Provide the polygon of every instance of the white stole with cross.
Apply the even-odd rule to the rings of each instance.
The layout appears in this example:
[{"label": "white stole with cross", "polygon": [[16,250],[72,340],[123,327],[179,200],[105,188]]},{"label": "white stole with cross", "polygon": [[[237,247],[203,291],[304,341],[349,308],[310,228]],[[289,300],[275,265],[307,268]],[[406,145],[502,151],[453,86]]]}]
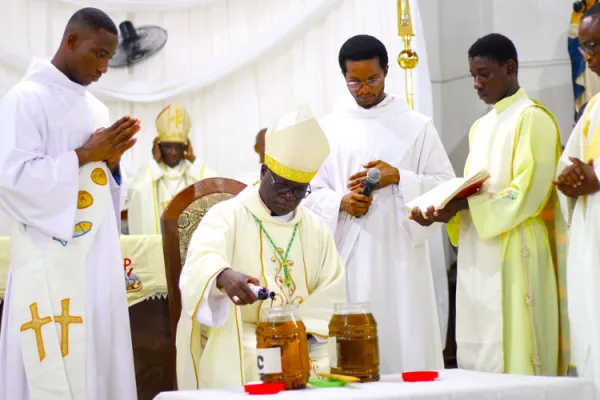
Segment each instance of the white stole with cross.
[{"label": "white stole with cross", "polygon": [[104,163],[90,163],[80,169],[78,198],[72,239],[66,240],[54,238],[39,246],[31,239],[26,226],[22,225],[13,233],[11,270],[13,276],[14,310],[20,330],[20,343],[31,400],[74,400],[85,399],[86,342],[85,337],[86,316],[85,311],[85,260],[97,231],[104,218],[107,202],[110,196],[108,177],[109,172]]}]

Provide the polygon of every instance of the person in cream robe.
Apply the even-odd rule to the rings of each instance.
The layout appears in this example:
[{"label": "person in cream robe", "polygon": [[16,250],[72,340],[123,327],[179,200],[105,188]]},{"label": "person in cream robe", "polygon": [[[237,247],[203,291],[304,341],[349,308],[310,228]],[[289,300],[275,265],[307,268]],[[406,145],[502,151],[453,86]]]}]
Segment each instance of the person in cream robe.
[{"label": "person in cream robe", "polygon": [[[588,103],[583,114],[571,134],[557,168],[557,179],[555,183],[560,192],[561,207],[570,227],[570,234],[568,246],[567,269],[568,314],[570,325],[571,362],[574,371],[579,377],[593,381],[600,390],[600,249],[598,245],[600,238],[600,95],[596,95]],[[589,9],[579,24],[579,40],[587,62],[596,74],[600,73],[597,67],[600,63],[600,54],[595,43],[600,34],[600,2]]]},{"label": "person in cream robe", "polygon": [[266,133],[265,163],[262,167],[260,185],[248,187],[236,197],[213,206],[204,217],[193,235],[180,279],[182,310],[177,332],[177,375],[179,389],[234,387],[259,379],[256,354],[256,328],[261,310],[271,305],[269,301],[258,301],[247,282],[265,287],[277,293],[273,306],[296,305],[306,327],[313,370],[328,371],[327,336],[334,303],[346,301],[343,268],[330,231],[320,218],[299,204],[310,192],[310,181],[329,152],[328,143],[320,127],[307,108],[303,107],[284,115]]},{"label": "person in cream robe", "polygon": [[191,141],[188,136],[191,128],[191,121],[188,113],[180,104],[173,104],[168,106],[160,112],[156,120],[156,127],[158,134],[154,141],[153,150],[153,158],[147,167],[143,168],[130,183],[128,189],[128,219],[129,235],[142,235],[161,234],[160,218],[164,210],[174,196],[184,189],[200,180],[216,176],[216,173],[208,168],[196,158],[193,152]]},{"label": "person in cream robe", "polygon": [[[339,62],[353,99],[319,121],[329,140],[332,150],[313,182],[313,194],[305,200],[305,205],[322,217],[332,230],[345,267],[348,299],[353,302],[368,302],[378,325],[381,373],[386,373],[443,368],[442,343],[434,284],[428,249],[428,235],[434,228],[424,228],[409,221],[404,204],[454,176],[452,167],[431,119],[410,110],[404,99],[385,92],[384,88],[388,65],[387,50],[378,39],[364,34],[349,39],[340,49]],[[379,185],[371,198],[362,195],[362,182],[368,169],[377,167],[382,173]]]},{"label": "person in cream robe", "polygon": [[465,177],[486,168],[490,175],[477,196],[452,200],[446,208],[434,214],[432,209],[426,210],[427,220],[423,219],[421,210],[413,209],[412,217],[423,225],[435,221],[449,221],[448,232],[454,245],[458,245],[458,276],[456,300],[456,335],[458,364],[459,368],[488,372],[551,376],[566,373],[567,356],[559,357],[559,303],[555,259],[560,270],[554,237],[561,232],[561,217],[554,217],[558,209],[552,183],[560,151],[559,131],[554,116],[540,104],[529,98],[518,82],[518,61],[516,48],[510,39],[497,33],[478,39],[469,50],[469,65],[479,97],[487,104],[493,105],[493,109],[472,126],[469,136],[470,151],[465,168]]}]

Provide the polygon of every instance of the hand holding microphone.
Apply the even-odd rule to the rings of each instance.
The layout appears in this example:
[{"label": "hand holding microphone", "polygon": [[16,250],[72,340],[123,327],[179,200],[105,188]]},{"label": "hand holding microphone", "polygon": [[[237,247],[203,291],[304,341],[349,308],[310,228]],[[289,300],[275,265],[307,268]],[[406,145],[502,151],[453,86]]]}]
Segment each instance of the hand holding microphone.
[{"label": "hand holding microphone", "polygon": [[[347,194],[343,197],[340,205],[340,209],[357,218],[359,218],[367,213],[371,205],[372,201],[371,196],[374,190],[378,187],[378,183],[381,176],[380,171],[376,168],[372,168],[366,172],[366,176],[361,176],[361,173],[353,175],[349,188],[352,184],[351,192]],[[357,181],[361,182],[357,186]]]}]

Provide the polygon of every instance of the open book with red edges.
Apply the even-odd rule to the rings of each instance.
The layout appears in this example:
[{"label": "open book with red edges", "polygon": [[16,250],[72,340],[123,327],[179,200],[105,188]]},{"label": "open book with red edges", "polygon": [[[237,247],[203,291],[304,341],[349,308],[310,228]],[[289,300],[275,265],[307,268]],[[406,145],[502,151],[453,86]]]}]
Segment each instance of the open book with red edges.
[{"label": "open book with red edges", "polygon": [[478,192],[485,181],[489,178],[489,173],[485,168],[474,174],[464,178],[455,178],[444,183],[427,192],[405,205],[407,211],[409,215],[414,207],[418,207],[421,211],[425,212],[429,207],[434,206],[435,210],[441,210],[453,199],[458,197],[467,198]]}]

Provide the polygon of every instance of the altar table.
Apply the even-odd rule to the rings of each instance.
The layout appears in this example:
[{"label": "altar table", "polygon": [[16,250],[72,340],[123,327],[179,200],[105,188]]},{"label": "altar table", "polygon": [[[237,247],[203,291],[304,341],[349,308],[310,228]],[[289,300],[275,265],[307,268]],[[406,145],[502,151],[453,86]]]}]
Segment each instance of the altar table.
[{"label": "altar table", "polygon": [[[288,400],[346,399],[411,400],[418,399],[441,400],[599,400],[600,396],[593,383],[577,378],[552,378],[483,373],[456,369],[441,371],[438,380],[432,382],[414,383],[403,383],[400,374],[382,376],[380,382],[361,384],[351,384],[343,388],[313,389],[281,392],[275,395],[255,397],[259,400],[269,399]],[[155,400],[227,400],[243,399],[248,400],[254,397],[244,393],[242,388],[234,389],[165,392],[158,395]]]}]

